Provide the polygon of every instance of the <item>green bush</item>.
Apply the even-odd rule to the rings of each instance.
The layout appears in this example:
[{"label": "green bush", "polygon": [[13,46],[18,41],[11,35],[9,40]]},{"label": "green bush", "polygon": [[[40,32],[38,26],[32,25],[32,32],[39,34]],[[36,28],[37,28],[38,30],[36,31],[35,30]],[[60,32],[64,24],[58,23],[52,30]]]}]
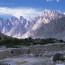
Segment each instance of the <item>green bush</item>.
[{"label": "green bush", "polygon": [[48,43],[52,44],[58,42],[65,42],[62,40],[58,40],[54,38],[41,39],[39,38],[34,39],[30,37],[29,38],[21,39],[14,38],[10,37],[6,37],[2,40],[0,40],[0,46],[3,45],[7,46],[8,47],[14,47],[18,46],[23,45],[27,46],[41,44],[39,45],[50,44]]},{"label": "green bush", "polygon": [[0,39],[1,41],[1,36]]},{"label": "green bush", "polygon": [[60,40],[61,44],[63,41],[64,40]]}]

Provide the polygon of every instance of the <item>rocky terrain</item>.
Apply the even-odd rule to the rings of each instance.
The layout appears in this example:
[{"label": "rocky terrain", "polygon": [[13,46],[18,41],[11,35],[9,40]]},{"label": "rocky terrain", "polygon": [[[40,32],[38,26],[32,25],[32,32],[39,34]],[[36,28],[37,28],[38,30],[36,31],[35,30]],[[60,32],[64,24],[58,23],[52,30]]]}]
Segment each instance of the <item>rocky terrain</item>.
[{"label": "rocky terrain", "polygon": [[[60,44],[61,43],[56,43],[54,44],[40,45],[38,45],[32,46],[28,48],[24,47],[26,48],[17,48],[19,49],[15,48],[8,48],[2,49],[1,47],[0,52],[0,56],[1,60],[0,58],[0,64],[4,65],[2,64],[7,65],[9,64],[12,65],[14,64],[15,65],[23,65],[21,64],[26,65],[65,65],[65,62],[64,61],[54,62],[53,61],[53,55],[57,53],[61,53],[64,54],[65,57],[65,44],[64,43]],[[5,54],[4,55],[4,53],[5,53]]]}]

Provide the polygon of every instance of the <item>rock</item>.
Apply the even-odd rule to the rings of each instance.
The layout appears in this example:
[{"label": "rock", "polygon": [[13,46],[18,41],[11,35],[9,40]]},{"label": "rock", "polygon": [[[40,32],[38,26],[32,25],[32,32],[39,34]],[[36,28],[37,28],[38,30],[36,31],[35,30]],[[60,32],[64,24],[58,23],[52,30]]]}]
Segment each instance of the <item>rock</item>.
[{"label": "rock", "polygon": [[54,61],[60,60],[60,56],[61,57],[64,55],[61,53],[56,53],[55,55],[54,53],[53,60]]}]

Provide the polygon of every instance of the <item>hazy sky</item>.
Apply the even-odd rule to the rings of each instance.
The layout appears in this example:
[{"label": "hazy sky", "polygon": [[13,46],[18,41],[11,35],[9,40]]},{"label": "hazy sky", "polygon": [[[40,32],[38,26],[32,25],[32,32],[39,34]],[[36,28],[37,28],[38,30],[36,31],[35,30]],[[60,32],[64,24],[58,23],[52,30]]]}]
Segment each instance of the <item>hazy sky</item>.
[{"label": "hazy sky", "polygon": [[11,16],[15,16],[19,18],[21,16],[26,17],[24,18],[28,18],[39,15],[42,11],[43,13],[43,10],[47,9],[51,9],[60,11],[64,13],[65,11],[65,0],[0,0],[0,18],[4,17],[5,18],[9,18]]}]

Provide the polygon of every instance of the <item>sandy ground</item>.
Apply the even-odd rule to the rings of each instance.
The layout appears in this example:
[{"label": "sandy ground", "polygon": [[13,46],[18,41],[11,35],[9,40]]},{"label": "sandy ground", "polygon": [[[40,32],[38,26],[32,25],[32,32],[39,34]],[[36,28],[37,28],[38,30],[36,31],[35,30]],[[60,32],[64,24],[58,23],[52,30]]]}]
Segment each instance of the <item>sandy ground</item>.
[{"label": "sandy ground", "polygon": [[65,63],[64,62],[54,63],[53,64],[52,58],[39,57],[22,57],[16,58],[18,57],[11,57],[13,58],[8,58],[1,60],[0,61],[1,62],[7,63],[9,65],[65,65]]}]

